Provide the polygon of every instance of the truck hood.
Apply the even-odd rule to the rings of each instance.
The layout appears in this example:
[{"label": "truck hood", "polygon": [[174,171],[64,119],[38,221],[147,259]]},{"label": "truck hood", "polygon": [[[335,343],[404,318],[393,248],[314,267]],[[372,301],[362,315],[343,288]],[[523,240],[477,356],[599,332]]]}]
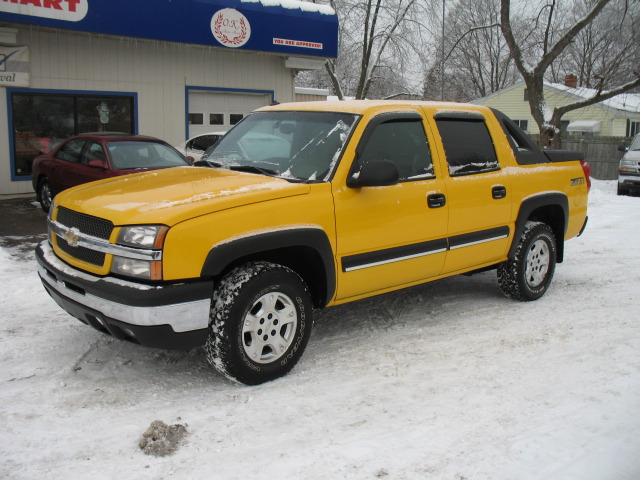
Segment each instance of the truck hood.
[{"label": "truck hood", "polygon": [[640,150],[628,150],[624,155],[622,159],[625,160],[636,161],[640,161]]},{"label": "truck hood", "polygon": [[308,193],[311,189],[308,184],[291,183],[279,178],[212,168],[198,167],[175,167],[98,181],[74,187],[59,194],[56,198],[56,205],[62,205],[75,211],[110,220],[116,225],[133,224],[163,224],[171,226],[187,219],[235,207]]}]

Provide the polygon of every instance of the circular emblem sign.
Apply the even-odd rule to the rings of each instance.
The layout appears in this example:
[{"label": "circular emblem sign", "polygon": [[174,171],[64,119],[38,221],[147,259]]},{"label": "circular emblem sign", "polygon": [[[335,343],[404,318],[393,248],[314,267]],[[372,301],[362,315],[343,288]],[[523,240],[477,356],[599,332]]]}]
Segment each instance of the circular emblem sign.
[{"label": "circular emblem sign", "polygon": [[218,42],[225,46],[236,48],[245,45],[249,39],[251,34],[250,24],[245,16],[237,10],[229,8],[224,8],[215,13],[211,20],[211,31]]}]

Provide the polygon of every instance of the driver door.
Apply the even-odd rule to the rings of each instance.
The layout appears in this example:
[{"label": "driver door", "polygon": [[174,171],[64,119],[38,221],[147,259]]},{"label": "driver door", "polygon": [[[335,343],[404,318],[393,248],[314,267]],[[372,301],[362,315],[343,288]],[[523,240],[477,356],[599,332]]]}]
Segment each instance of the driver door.
[{"label": "driver door", "polygon": [[445,186],[434,167],[422,117],[417,112],[403,113],[382,114],[372,119],[362,136],[350,175],[358,175],[359,169],[368,162],[382,160],[394,162],[398,170],[400,182],[389,186],[352,188],[334,185],[337,235],[338,273],[337,301],[344,300],[406,286],[440,274],[445,261],[448,212],[445,197]]}]

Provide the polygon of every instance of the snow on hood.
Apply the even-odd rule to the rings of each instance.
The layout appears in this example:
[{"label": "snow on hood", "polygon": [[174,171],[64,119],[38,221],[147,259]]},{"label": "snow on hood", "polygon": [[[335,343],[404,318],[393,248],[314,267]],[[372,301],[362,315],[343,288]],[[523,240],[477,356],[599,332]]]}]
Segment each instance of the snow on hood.
[{"label": "snow on hood", "polygon": [[294,184],[278,178],[219,169],[188,167],[178,167],[152,171],[85,184],[63,192],[56,197],[56,204],[87,214],[111,220],[115,225],[151,223],[173,225],[186,219],[234,207],[308,193],[311,187],[306,184]]}]

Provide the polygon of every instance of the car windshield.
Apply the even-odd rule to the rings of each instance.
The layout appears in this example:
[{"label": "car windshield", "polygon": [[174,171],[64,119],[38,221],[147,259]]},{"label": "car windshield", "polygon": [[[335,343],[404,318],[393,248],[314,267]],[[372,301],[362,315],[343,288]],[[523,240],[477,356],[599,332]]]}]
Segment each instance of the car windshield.
[{"label": "car windshield", "polygon": [[639,134],[635,136],[634,140],[633,140],[629,149],[632,150],[640,150],[640,134]]},{"label": "car windshield", "polygon": [[118,170],[148,168],[157,168],[190,165],[182,155],[173,148],[161,143],[148,141],[113,141],[107,143],[107,149],[109,153],[112,168]]},{"label": "car windshield", "polygon": [[228,133],[216,144],[208,149],[202,160],[212,166],[277,176],[293,181],[327,181],[338,160],[351,131],[356,123],[356,115],[343,113],[325,112],[278,111],[276,112],[257,112],[248,116]]}]

